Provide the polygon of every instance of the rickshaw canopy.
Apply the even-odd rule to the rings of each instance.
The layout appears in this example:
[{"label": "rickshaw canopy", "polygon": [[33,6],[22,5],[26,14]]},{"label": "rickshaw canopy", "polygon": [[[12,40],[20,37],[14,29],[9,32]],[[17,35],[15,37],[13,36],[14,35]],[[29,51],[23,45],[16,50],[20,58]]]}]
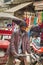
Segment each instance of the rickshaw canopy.
[{"label": "rickshaw canopy", "polygon": [[12,22],[14,22],[20,26],[27,26],[25,21],[19,18],[7,13],[0,13],[0,19],[10,19],[14,21]]}]

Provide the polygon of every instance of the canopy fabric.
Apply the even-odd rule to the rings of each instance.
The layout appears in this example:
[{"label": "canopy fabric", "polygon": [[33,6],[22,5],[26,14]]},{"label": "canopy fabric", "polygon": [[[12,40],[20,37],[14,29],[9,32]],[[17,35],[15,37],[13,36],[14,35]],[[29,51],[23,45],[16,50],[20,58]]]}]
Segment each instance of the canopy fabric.
[{"label": "canopy fabric", "polygon": [[39,2],[34,2],[33,5],[36,6],[42,6],[43,5],[43,1],[37,1]]},{"label": "canopy fabric", "polygon": [[10,14],[1,12],[0,14],[0,18],[5,18],[8,19],[6,18],[14,19],[21,20],[19,18],[14,16]]},{"label": "canopy fabric", "polygon": [[20,26],[26,26],[26,25],[25,21],[19,18],[7,13],[0,13],[0,19],[10,19],[14,21],[14,22]]},{"label": "canopy fabric", "polygon": [[35,6],[35,10],[43,10],[43,1],[38,1],[40,2],[35,2],[34,1],[33,6]]},{"label": "canopy fabric", "polygon": [[5,11],[6,12],[14,12],[19,10],[31,4],[33,2],[30,2],[26,3],[20,4],[10,9]]},{"label": "canopy fabric", "polygon": [[43,10],[43,6],[35,6],[35,10]]}]

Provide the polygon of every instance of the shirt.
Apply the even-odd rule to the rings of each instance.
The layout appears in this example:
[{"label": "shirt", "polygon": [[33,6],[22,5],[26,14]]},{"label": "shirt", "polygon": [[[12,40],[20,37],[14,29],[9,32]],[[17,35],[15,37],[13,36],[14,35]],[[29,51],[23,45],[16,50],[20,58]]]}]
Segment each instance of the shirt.
[{"label": "shirt", "polygon": [[18,46],[18,52],[19,54],[22,53],[22,47],[21,49],[22,45],[22,40],[21,38]]},{"label": "shirt", "polygon": [[40,43],[41,40],[40,37],[36,37],[38,38],[33,38],[32,41],[32,43]]}]

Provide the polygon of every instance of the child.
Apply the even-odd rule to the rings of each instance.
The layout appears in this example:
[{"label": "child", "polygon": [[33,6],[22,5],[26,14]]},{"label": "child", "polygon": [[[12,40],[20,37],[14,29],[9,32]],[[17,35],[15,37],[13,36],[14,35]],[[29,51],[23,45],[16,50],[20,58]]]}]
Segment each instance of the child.
[{"label": "child", "polygon": [[36,33],[33,34],[32,43],[39,43],[39,45],[41,40],[40,37],[38,35],[37,31]]}]

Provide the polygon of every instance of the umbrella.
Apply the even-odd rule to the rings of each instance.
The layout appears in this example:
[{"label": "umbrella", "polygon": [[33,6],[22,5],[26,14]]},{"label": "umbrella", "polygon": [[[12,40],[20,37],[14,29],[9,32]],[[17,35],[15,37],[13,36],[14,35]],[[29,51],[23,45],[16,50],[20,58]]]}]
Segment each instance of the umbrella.
[{"label": "umbrella", "polygon": [[0,19],[10,19],[14,21],[12,22],[14,22],[20,26],[20,27],[25,26],[27,26],[26,22],[23,20],[10,14],[6,13],[0,13]]}]

